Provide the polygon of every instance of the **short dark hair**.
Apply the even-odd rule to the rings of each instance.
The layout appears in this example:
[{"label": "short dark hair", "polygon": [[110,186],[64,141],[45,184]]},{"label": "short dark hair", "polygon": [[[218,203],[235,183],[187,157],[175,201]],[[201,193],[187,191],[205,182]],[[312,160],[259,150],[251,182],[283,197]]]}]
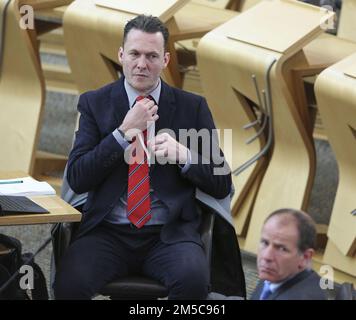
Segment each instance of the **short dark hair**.
[{"label": "short dark hair", "polygon": [[130,30],[135,29],[140,30],[147,33],[152,33],[161,32],[164,40],[164,48],[167,49],[167,45],[169,36],[169,31],[159,18],[155,17],[151,15],[145,15],[141,14],[132,19],[128,21],[124,28],[123,42],[123,46],[127,38],[127,36]]},{"label": "short dark hair", "polygon": [[308,214],[300,210],[288,208],[282,208],[271,213],[266,219],[264,223],[265,225],[268,220],[274,216],[279,215],[290,215],[295,219],[299,236],[298,242],[297,247],[298,245],[298,250],[302,253],[307,249],[311,248],[315,249],[316,245],[316,235],[317,235],[315,222]]}]

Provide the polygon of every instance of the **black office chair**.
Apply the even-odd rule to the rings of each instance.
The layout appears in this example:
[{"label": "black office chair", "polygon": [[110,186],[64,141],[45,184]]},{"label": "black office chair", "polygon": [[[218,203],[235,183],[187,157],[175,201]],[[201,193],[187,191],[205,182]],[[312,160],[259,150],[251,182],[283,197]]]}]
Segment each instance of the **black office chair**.
[{"label": "black office chair", "polygon": [[[141,276],[130,276],[122,277],[104,286],[98,293],[99,295],[108,296],[112,299],[120,299],[124,300],[129,299],[146,299],[144,300],[163,298],[168,296],[168,289],[161,283],[146,276]],[[61,223],[54,228],[53,229],[53,253],[54,265],[57,267],[65,251],[68,247],[71,241],[71,237],[77,226],[78,228],[78,223]],[[209,267],[210,267],[212,248],[212,240],[214,221],[214,210],[197,200],[197,205],[198,211],[202,216],[200,228],[201,239],[203,243],[205,253],[209,262]]]}]

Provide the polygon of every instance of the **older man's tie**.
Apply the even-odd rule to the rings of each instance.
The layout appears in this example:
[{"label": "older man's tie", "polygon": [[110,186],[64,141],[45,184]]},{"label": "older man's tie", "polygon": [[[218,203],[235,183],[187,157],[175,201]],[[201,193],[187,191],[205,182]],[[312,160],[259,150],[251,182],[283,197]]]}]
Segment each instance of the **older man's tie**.
[{"label": "older man's tie", "polygon": [[[128,181],[127,217],[137,228],[141,228],[151,217],[150,185],[149,168],[146,155],[137,136],[132,145],[132,147],[137,149],[134,152],[136,156],[134,162],[129,164]],[[147,147],[147,129],[143,133],[143,141]],[[139,96],[136,100],[137,102],[145,97]],[[143,155],[140,157],[136,155]]]},{"label": "older man's tie", "polygon": [[263,289],[260,295],[260,300],[267,300],[272,293],[271,288],[270,290],[269,282],[268,284],[265,280]]}]

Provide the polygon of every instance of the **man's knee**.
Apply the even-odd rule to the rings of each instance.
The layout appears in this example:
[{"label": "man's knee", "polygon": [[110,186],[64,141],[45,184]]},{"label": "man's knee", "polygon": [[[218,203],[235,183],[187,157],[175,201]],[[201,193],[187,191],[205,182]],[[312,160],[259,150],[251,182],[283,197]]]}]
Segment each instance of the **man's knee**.
[{"label": "man's knee", "polygon": [[54,295],[56,300],[81,300],[90,299],[94,294],[91,289],[89,285],[90,282],[81,275],[70,272],[60,272],[56,274],[55,280],[53,284],[53,289]]},{"label": "man's knee", "polygon": [[189,267],[181,267],[174,280],[170,288],[169,299],[192,299],[197,300],[206,299],[209,292],[210,279],[207,265],[203,264],[198,265],[194,264]]}]

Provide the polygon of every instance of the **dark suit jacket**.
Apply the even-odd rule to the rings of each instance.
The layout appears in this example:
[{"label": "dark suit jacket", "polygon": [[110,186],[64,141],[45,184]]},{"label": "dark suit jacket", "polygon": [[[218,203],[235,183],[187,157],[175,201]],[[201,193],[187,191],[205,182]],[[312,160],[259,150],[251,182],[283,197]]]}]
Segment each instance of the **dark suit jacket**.
[{"label": "dark suit jacket", "polygon": [[[88,192],[88,198],[83,209],[83,216],[77,236],[82,235],[97,225],[114,207],[123,193],[127,191],[128,167],[124,160],[124,150],[111,134],[122,122],[129,109],[127,94],[124,88],[124,82],[123,78],[98,90],[85,93],[79,98],[78,109],[81,115],[74,145],[69,157],[67,177],[70,186],[78,194]],[[225,198],[231,191],[231,175],[213,175],[213,168],[219,166],[213,163],[203,164],[200,144],[197,151],[191,149],[193,160],[196,154],[199,164],[192,164],[184,175],[176,164],[161,165],[157,163],[150,167],[150,179],[151,185],[157,196],[169,207],[169,216],[168,221],[162,229],[161,238],[164,243],[171,243],[182,241],[192,241],[201,244],[198,229],[200,221],[195,204],[195,191],[196,187],[216,198]],[[211,132],[215,127],[206,101],[203,97],[171,87],[162,81],[162,86],[158,111],[159,118],[156,124],[156,134],[159,130],[168,128],[174,132],[178,141],[179,129],[206,129]],[[208,143],[217,143],[212,137]]]},{"label": "dark suit jacket", "polygon": [[[294,277],[284,283],[274,292],[270,296],[267,300],[326,300],[327,298],[325,290],[321,289],[319,284],[320,282],[320,277],[315,271],[311,270],[305,270],[297,274],[295,277]],[[251,300],[259,300],[260,295],[263,288],[263,281],[260,281],[257,286],[251,297]]]}]

